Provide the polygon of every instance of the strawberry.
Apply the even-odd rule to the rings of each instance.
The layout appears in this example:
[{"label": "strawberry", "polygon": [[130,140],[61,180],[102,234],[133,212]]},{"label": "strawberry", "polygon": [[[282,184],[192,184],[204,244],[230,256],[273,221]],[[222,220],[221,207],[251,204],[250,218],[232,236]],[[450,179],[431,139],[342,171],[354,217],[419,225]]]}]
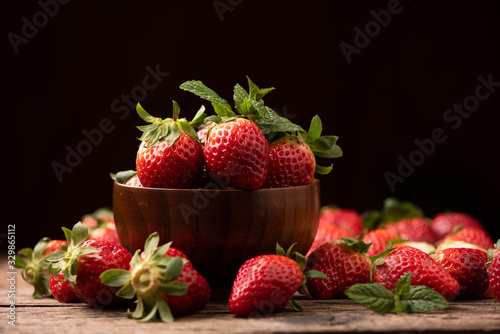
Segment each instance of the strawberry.
[{"label": "strawberry", "polygon": [[88,239],[88,229],[86,225],[80,222],[75,224],[72,230],[63,228],[68,244],[67,252],[57,251],[49,255],[45,259],[50,263],[49,269],[52,276],[57,277],[62,271],[64,279],[69,281],[78,297],[87,304],[93,307],[99,307],[125,304],[129,301],[119,298],[114,295],[118,289],[107,286],[100,281],[99,276],[102,272],[112,268],[125,269],[129,270],[129,264],[132,257],[125,248],[118,243],[112,241],[101,239],[96,240],[92,239]]},{"label": "strawberry", "polygon": [[324,275],[316,271],[308,271],[304,272],[306,262],[306,258],[301,254],[294,252],[297,261],[293,260],[291,251],[294,245],[292,245],[286,252],[277,244],[277,254],[272,254],[257,256],[246,261],[239,269],[231,290],[228,306],[231,313],[241,316],[246,316],[256,314],[269,314],[281,311],[289,302],[294,310],[301,310],[301,308],[292,298],[293,294],[301,288],[307,294],[305,287],[306,277],[315,277],[325,279]]},{"label": "strawberry", "polygon": [[370,270],[371,264],[370,260],[366,254],[369,245],[363,242],[348,238],[341,239],[327,242],[318,247],[309,257],[307,263],[307,269],[317,270],[323,273],[327,276],[327,280],[313,279],[307,280],[307,287],[310,294],[313,298],[320,299],[330,299],[345,298],[345,290],[358,283],[368,283],[370,279]]},{"label": "strawberry", "polygon": [[463,228],[452,234],[447,236],[443,239],[443,243],[451,241],[461,241],[477,245],[481,247],[486,249],[495,247],[491,238],[487,232],[483,230],[475,228]]},{"label": "strawberry", "polygon": [[488,255],[492,258],[491,263],[490,261],[488,269],[489,281],[489,289],[492,296],[498,301],[500,301],[500,239],[495,246],[495,250],[490,250]]},{"label": "strawberry", "polygon": [[479,221],[473,217],[465,213],[459,212],[447,212],[438,214],[433,218],[431,223],[431,227],[434,233],[438,239],[441,239],[452,233],[457,227],[462,227],[475,228],[486,231],[485,229]]},{"label": "strawberry", "polygon": [[390,241],[399,239],[399,236],[393,232],[383,228],[379,228],[368,232],[364,237],[363,235],[362,241],[366,243],[371,245],[367,252],[367,256],[374,256],[378,255],[387,249],[388,244]]},{"label": "strawberry", "polygon": [[70,284],[68,280],[64,280],[64,276],[62,272],[56,277],[50,275],[50,281],[49,285],[51,293],[56,300],[62,303],[67,303],[76,302],[80,301],[80,300]]},{"label": "strawberry", "polygon": [[158,313],[162,321],[170,323],[174,320],[173,316],[191,313],[203,307],[210,300],[211,291],[207,281],[194,268],[191,263],[181,251],[170,248],[171,242],[158,247],[159,239],[158,233],[154,232],[146,240],[144,252],[136,251],[131,261],[129,270],[119,269],[109,270],[101,274],[100,278],[104,283],[114,287],[123,287],[117,292],[117,296],[129,299],[137,297],[137,307],[131,317],[143,322],[153,319]]},{"label": "strawberry", "polygon": [[120,242],[116,229],[116,227],[114,223],[106,223],[102,225],[101,225],[92,231],[89,236],[89,239],[103,239],[113,241],[117,243],[121,243]]},{"label": "strawberry", "polygon": [[353,236],[357,236],[362,234],[363,230],[362,219],[360,214],[356,211],[351,209],[343,208],[336,208],[324,207],[321,211],[319,225],[320,226],[327,224],[332,224],[337,226],[350,232]]},{"label": "strawberry", "polygon": [[33,299],[38,299],[52,295],[49,287],[50,277],[48,267],[48,263],[44,261],[46,256],[58,250],[64,249],[68,244],[62,240],[50,240],[50,238],[44,237],[37,243],[33,249],[27,248],[21,249],[15,257],[14,266],[17,268],[23,269],[22,276],[25,281],[34,287],[34,291],[32,295]]},{"label": "strawberry", "polygon": [[314,177],[316,163],[314,155],[309,146],[304,142],[300,142],[296,136],[292,135],[280,138],[269,145],[269,166],[267,176],[265,183],[265,188],[276,188],[305,185],[311,183]]},{"label": "strawberry", "polygon": [[137,172],[140,182],[144,187],[165,188],[192,188],[200,181],[203,169],[203,150],[195,131],[189,122],[185,119],[178,119],[180,108],[174,100],[173,118],[163,119],[150,116],[138,103],[137,110],[140,117],[145,121],[152,124],[138,127],[144,133],[141,137],[142,142],[137,153],[136,164]]},{"label": "strawberry", "polygon": [[48,255],[58,250],[62,250],[66,248],[68,244],[67,241],[63,240],[50,240],[47,244],[45,248],[42,252],[39,258],[43,258]]},{"label": "strawberry", "polygon": [[237,118],[231,121],[219,124],[212,128],[209,133],[205,144],[203,150],[207,172],[212,173],[221,180],[227,180],[228,185],[238,189],[253,190],[261,188],[267,176],[269,160],[269,148],[265,136],[256,124],[248,119],[241,118]]},{"label": "strawberry", "polygon": [[208,132],[215,123],[211,122],[207,122],[209,123],[202,125],[203,127],[197,131],[197,134],[199,139],[203,146],[205,144]]},{"label": "strawberry", "polygon": [[335,225],[331,224],[326,224],[324,225],[320,225],[316,233],[315,238],[311,247],[305,257],[309,257],[312,252],[318,247],[325,242],[333,240],[337,240],[343,237],[351,238],[355,236],[347,230],[340,228]]},{"label": "strawberry", "polygon": [[449,248],[435,253],[432,258],[446,270],[460,285],[460,290],[457,295],[457,298],[464,299],[476,299],[481,298],[482,294],[487,290],[489,285],[486,264],[488,260],[487,252],[478,249],[462,248]]},{"label": "strawberry", "polygon": [[373,283],[377,283],[382,285],[389,290],[394,291],[398,280],[404,275],[410,272],[412,273],[411,282],[412,285],[423,285],[428,287],[442,295],[447,300],[454,298],[460,289],[459,283],[426,253],[413,247],[407,246],[400,246],[389,252],[385,257],[381,257],[374,262],[373,279]]},{"label": "strawberry", "polygon": [[138,176],[136,175],[132,177],[125,183],[125,184],[129,186],[136,187],[143,187],[140,181]]},{"label": "strawberry", "polygon": [[422,218],[416,217],[417,218],[404,219],[394,223],[389,223],[384,225],[385,228],[399,235],[400,238],[405,239],[412,241],[420,241],[429,243],[434,244],[437,240],[435,235],[427,221]]}]

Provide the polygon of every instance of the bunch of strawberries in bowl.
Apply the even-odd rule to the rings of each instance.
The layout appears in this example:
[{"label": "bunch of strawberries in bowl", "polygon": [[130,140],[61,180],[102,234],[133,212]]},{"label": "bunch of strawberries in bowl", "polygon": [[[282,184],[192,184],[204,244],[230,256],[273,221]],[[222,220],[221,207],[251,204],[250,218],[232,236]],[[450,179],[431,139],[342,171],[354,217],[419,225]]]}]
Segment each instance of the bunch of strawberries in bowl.
[{"label": "bunch of strawberries in bowl", "polygon": [[265,105],[263,98],[275,88],[260,88],[248,78],[248,90],[236,83],[233,92],[234,108],[230,103],[200,81],[186,81],[179,87],[211,103],[215,114],[209,116],[205,112],[206,108],[202,106],[191,121],[179,117],[180,113],[179,104],[173,100],[173,117],[164,119],[152,116],[138,103],[136,112],[147,124],[137,128],[142,131],[141,142],[136,158],[136,170],[117,173],[114,177],[119,181],[128,185],[142,187],[187,189],[202,188],[216,179],[218,185],[223,184],[229,189],[254,190],[262,188],[276,188],[306,185],[313,181],[315,173],[328,174],[332,169],[332,165],[325,167],[316,164],[316,157],[327,158],[336,158],[342,156],[342,151],[336,143],[338,136],[322,136],[322,123],[319,116],[313,117],[308,131],[286,118],[281,116],[273,109]]}]

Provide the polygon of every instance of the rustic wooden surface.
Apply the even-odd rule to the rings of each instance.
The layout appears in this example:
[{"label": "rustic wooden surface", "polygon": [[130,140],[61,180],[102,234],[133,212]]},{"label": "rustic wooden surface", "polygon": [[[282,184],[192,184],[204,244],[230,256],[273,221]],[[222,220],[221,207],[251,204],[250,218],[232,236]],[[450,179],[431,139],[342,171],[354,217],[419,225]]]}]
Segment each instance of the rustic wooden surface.
[{"label": "rustic wooden surface", "polygon": [[[126,308],[100,310],[91,308],[82,303],[62,304],[51,298],[37,300],[31,299],[32,287],[23,281],[19,268],[16,275],[15,309],[16,327],[8,325],[9,302],[7,278],[9,272],[5,261],[2,257],[0,289],[1,293],[0,304],[0,333],[110,333],[156,333],[161,331],[171,333],[180,332],[215,333],[219,332],[230,333],[320,333],[328,332],[341,333],[353,332],[358,333],[386,332],[391,333],[475,333],[479,332],[500,333],[500,304],[490,300],[483,300],[452,302],[450,309],[422,314],[395,314],[380,315],[362,307],[349,300],[321,301],[298,298],[299,303],[303,306],[305,312],[297,313],[288,309],[272,316],[246,319],[236,317],[229,313],[225,299],[213,300],[203,309],[192,315],[177,318],[174,323],[168,324],[156,320],[148,323],[139,323],[126,317]],[[219,298],[225,291],[215,291]]]}]

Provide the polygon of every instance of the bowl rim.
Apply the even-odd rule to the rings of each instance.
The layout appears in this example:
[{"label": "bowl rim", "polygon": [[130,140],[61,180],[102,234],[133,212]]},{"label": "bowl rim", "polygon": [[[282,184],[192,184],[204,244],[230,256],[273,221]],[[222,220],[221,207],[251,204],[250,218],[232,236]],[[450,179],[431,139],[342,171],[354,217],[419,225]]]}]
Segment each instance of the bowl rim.
[{"label": "bowl rim", "polygon": [[137,189],[137,191],[150,191],[185,192],[246,192],[248,193],[265,192],[293,190],[297,190],[303,188],[311,187],[319,184],[321,180],[314,178],[312,182],[306,185],[286,187],[276,188],[262,188],[254,190],[230,189],[215,189],[193,188],[163,188],[143,187],[138,187],[121,183],[116,180],[113,182],[117,186],[133,189]]}]

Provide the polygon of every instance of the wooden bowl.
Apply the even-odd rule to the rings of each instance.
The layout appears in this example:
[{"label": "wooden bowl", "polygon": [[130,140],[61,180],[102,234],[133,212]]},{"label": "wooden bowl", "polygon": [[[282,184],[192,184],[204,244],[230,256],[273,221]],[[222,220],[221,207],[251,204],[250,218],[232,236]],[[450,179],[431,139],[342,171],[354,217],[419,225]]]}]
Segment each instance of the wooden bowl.
[{"label": "wooden bowl", "polygon": [[184,252],[196,268],[213,287],[230,287],[240,266],[247,260],[258,255],[267,254],[275,254],[276,242],[286,250],[291,244],[296,243],[293,249],[305,255],[311,246],[316,233],[319,220],[320,200],[320,183],[316,179],[312,184],[303,186],[272,189],[262,189],[253,191],[231,190],[175,189],[144,188],[128,186],[115,182],[113,193],[113,210],[118,235],[123,246],[133,253],[138,249],[143,249],[145,241],[151,233],[158,232],[161,244],[172,241],[172,246]]}]

